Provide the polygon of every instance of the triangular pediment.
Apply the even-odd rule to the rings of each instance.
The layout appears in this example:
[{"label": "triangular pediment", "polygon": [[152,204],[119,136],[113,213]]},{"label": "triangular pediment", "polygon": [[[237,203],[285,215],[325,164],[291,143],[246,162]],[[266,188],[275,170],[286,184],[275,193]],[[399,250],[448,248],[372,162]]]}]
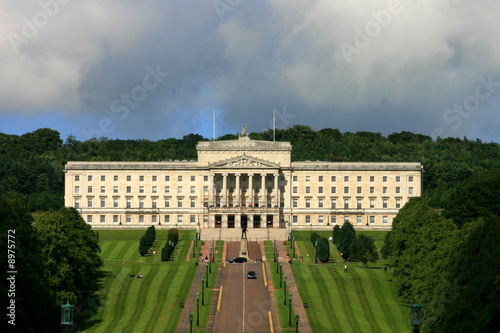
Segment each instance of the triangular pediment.
[{"label": "triangular pediment", "polygon": [[240,155],[235,157],[211,163],[209,166],[212,168],[280,168],[279,164],[265,160],[253,157],[246,155]]}]

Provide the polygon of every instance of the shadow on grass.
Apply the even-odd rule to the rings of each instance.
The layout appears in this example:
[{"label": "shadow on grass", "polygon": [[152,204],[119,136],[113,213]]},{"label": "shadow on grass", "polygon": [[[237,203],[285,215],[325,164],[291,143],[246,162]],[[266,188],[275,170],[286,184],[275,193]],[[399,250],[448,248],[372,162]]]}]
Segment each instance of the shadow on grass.
[{"label": "shadow on grass", "polygon": [[75,318],[77,318],[75,327],[72,327],[71,332],[77,332],[86,330],[102,322],[102,319],[91,319],[96,315],[98,310],[101,305],[102,307],[102,302],[97,292],[103,288],[105,280],[112,275],[110,271],[101,270],[97,273],[96,278],[96,282],[93,288],[93,292],[91,296],[87,297],[87,299],[75,308]]}]

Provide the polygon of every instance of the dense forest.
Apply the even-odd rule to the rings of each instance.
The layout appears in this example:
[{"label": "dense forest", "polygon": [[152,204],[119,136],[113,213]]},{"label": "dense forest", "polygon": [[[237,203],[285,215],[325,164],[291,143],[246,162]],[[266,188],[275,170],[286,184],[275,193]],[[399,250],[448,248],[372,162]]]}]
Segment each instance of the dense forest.
[{"label": "dense forest", "polygon": [[[421,162],[424,166],[424,196],[433,208],[442,208],[450,197],[453,189],[460,183],[480,171],[500,168],[500,145],[496,143],[485,143],[478,139],[440,138],[433,140],[429,136],[407,132],[393,133],[385,137],[379,133],[367,132],[342,132],[336,129],[327,128],[316,131],[305,125],[296,125],[287,129],[276,129],[276,141],[289,141],[293,144],[292,160],[297,161],[301,160],[383,162]],[[209,140],[197,134],[189,134],[180,139],[171,138],[156,141],[142,140],[115,140],[104,138],[79,141],[73,136],[69,136],[64,140],[60,137],[60,133],[52,129],[44,128],[19,136],[0,133],[0,192],[2,196],[20,199],[32,211],[56,209],[63,205],[64,183],[64,166],[67,161],[137,161],[192,160],[196,159],[196,142]],[[250,133],[251,139],[272,140],[273,132],[269,130],[265,132]],[[237,134],[225,134],[217,140],[237,139]]]}]

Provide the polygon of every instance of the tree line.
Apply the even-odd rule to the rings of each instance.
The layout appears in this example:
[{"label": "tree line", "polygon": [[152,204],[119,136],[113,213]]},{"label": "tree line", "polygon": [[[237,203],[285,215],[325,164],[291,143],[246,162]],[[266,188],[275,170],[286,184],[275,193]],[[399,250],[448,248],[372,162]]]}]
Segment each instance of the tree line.
[{"label": "tree line", "polygon": [[[500,168],[500,144],[491,142],[487,143],[477,139],[457,138],[433,139],[428,136],[404,131],[386,136],[372,132],[342,132],[337,129],[326,128],[316,131],[305,125],[295,125],[289,128],[276,130],[276,141],[290,141],[293,146],[292,161],[313,160],[347,162],[421,162],[424,166],[424,195],[433,207],[443,208],[450,198],[456,186],[476,173],[485,170]],[[193,160],[197,158],[196,142],[209,140],[198,134],[187,134],[182,139],[168,138],[156,141],[144,140],[125,140],[102,138],[79,141],[70,135],[63,141],[60,137],[60,133],[51,129],[44,128],[18,136],[0,133],[0,195],[8,197],[15,197],[23,201],[30,211],[44,211],[64,206],[64,167],[67,161],[148,161]],[[249,133],[250,138],[260,140],[273,140],[273,131]],[[217,140],[237,139],[237,134],[225,134]]]},{"label": "tree line", "polygon": [[500,168],[478,173],[456,187],[442,211],[434,209],[425,198],[413,198],[402,208],[393,222],[393,229],[387,235],[381,251],[382,256],[389,259],[390,265],[394,268],[393,279],[399,295],[405,302],[422,304],[424,311],[424,321],[422,329],[429,332],[500,332],[500,262],[498,258],[500,251]]}]

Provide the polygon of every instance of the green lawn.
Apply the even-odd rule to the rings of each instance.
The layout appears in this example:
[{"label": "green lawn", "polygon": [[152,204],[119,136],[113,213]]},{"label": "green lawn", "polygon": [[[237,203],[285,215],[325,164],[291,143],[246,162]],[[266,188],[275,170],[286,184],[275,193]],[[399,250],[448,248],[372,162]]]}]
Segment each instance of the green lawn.
[{"label": "green lawn", "polygon": [[[157,230],[156,242],[150,251],[157,250],[156,256],[149,254],[142,258],[138,252],[139,240],[146,230],[104,230],[99,232],[99,238],[105,265],[101,272],[101,288],[98,294],[99,303],[96,311],[84,308],[84,314],[92,314],[87,321],[79,326],[85,332],[171,332],[175,331],[182,310],[179,306],[179,302],[184,302],[192,282],[196,267],[193,263],[185,261],[194,233],[186,232],[180,232],[180,240],[176,247],[174,257],[176,261],[172,262],[160,262],[161,250],[166,242],[167,230]],[[144,274],[144,279],[135,278],[139,274]]]},{"label": "green lawn", "polygon": [[[385,273],[383,269],[386,265],[385,261],[370,265],[364,270],[361,263],[348,263],[349,274],[343,272],[344,263],[336,264],[340,256],[335,246],[331,244],[330,263],[314,265],[314,247],[310,241],[311,231],[294,232],[295,239],[301,239],[297,243],[303,259],[302,264],[295,260],[291,267],[303,302],[309,305],[306,311],[313,332],[408,332],[412,330],[409,324],[409,308],[398,299],[392,283],[392,273]],[[357,234],[364,234],[373,238],[377,247],[381,248],[387,231],[358,231]],[[329,237],[331,232],[318,232],[322,237]]]}]

